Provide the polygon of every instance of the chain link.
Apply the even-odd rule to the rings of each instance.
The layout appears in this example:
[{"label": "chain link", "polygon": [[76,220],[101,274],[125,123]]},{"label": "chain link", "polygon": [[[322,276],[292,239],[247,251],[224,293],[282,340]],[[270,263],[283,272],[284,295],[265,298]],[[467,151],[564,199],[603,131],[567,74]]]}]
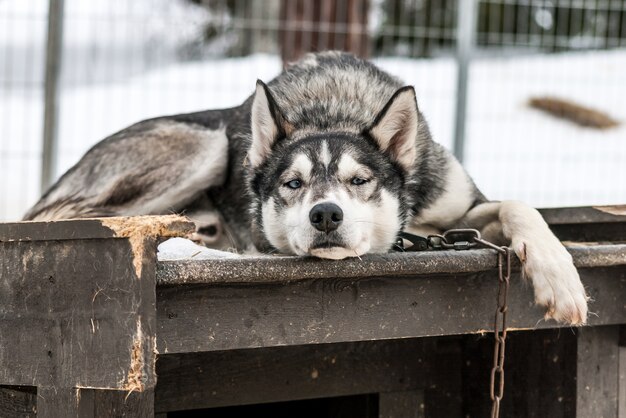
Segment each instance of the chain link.
[{"label": "chain link", "polygon": [[502,247],[498,254],[498,265],[499,279],[496,309],[494,319],[494,344],[493,365],[491,370],[490,383],[490,396],[492,403],[491,418],[498,418],[500,411],[500,403],[504,394],[504,384],[505,380],[504,369],[505,354],[507,330],[506,320],[508,307],[507,304],[508,290],[510,281],[511,259],[510,249]]},{"label": "chain link", "polygon": [[[500,411],[500,403],[504,395],[504,386],[505,382],[504,367],[507,330],[506,320],[508,307],[507,302],[511,268],[511,253],[508,247],[501,247],[483,239],[479,231],[474,229],[452,229],[441,234],[431,235],[426,238],[426,243],[419,242],[421,249],[426,246],[433,249],[446,249],[465,250],[480,245],[496,250],[498,255],[498,288],[493,330],[494,334],[494,343],[493,364],[491,369],[489,394],[492,402],[491,418],[498,418]],[[415,236],[407,237],[417,247]]]}]

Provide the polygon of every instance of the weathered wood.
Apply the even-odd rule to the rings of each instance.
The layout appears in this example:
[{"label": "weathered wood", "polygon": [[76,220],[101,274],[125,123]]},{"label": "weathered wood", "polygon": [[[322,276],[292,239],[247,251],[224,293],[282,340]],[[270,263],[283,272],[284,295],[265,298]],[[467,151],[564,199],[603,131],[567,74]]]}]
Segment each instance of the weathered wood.
[{"label": "weathered wood", "polygon": [[552,230],[561,240],[576,241],[600,242],[613,241],[622,241],[626,240],[626,205],[620,205],[618,206],[607,206],[587,207],[540,209],[542,215]]},{"label": "weathered wood", "polygon": [[[163,354],[157,365],[160,379],[156,395],[157,411],[261,403],[335,396],[362,396],[382,392],[373,412],[395,413],[393,406],[408,405],[421,395],[425,416],[484,416],[492,348],[492,338],[480,339],[477,345],[468,344],[475,336],[410,339],[406,337],[440,336],[483,332],[491,330],[496,289],[495,254],[489,250],[376,255],[338,262],[292,257],[259,257],[213,261],[170,262],[155,264],[157,235],[181,234],[191,226],[178,218],[162,229],[149,218],[112,220],[94,220],[0,225],[0,384],[38,386],[36,407],[41,416],[153,416],[155,347]],[[623,348],[617,347],[617,327],[601,327],[597,330],[510,332],[507,347],[507,385],[502,416],[611,416],[624,415],[624,359]],[[590,325],[626,324],[626,244],[569,248],[592,298]],[[532,290],[515,275],[510,295],[509,324],[515,330],[557,326],[551,322],[539,322],[544,310],[534,307]],[[0,416],[29,416],[35,408],[33,391],[0,387]],[[596,214],[584,225],[625,225]],[[353,409],[363,401],[352,399],[345,403]],[[566,218],[554,225],[571,228]],[[4,406],[20,415],[2,414]],[[592,383],[585,396],[583,382]],[[144,390],[128,395],[128,389]],[[607,392],[612,400],[602,403]]]},{"label": "weathered wood", "polygon": [[36,411],[36,417],[67,418],[98,418],[121,417],[154,418],[154,393],[152,389],[141,392],[129,392],[114,390],[104,390],[65,388],[54,388],[39,388],[37,392],[36,403],[31,405]]},{"label": "weathered wood", "polygon": [[379,418],[425,418],[424,409],[424,390],[417,390],[415,391],[394,392],[382,393],[379,396]]},{"label": "weathered wood", "polygon": [[[464,412],[464,400],[462,395],[463,375],[463,337],[447,337],[445,338],[433,338],[436,342],[436,347],[438,358],[432,360],[436,362],[433,366],[437,372],[438,378],[436,382],[427,386],[424,395],[424,414],[428,417],[452,417],[463,416]],[[469,402],[474,402],[474,400],[469,400]]]},{"label": "weathered wood", "polygon": [[[439,275],[354,279],[321,279],[289,283],[246,285],[193,285],[160,287],[157,291],[158,346],[161,353],[173,353],[353,341],[474,333],[492,330],[497,278],[494,271],[470,275]],[[581,276],[593,300],[590,325],[617,324],[626,322],[626,309],[622,301],[626,298],[626,274],[623,267],[580,269]],[[530,329],[559,326],[553,321],[541,321],[544,309],[534,306],[533,289],[522,281],[518,275],[514,275],[509,295],[508,325],[514,329]]]},{"label": "weathered wood", "polygon": [[622,223],[626,222],[626,205],[614,205],[610,206],[569,207],[563,208],[545,208],[539,210],[545,221],[550,225],[561,225],[611,223]]},{"label": "weathered wood", "polygon": [[[177,216],[160,217],[116,218],[54,222],[0,224],[0,384],[37,386],[37,407],[39,416],[109,416],[103,411],[128,410],[146,411],[151,416],[153,397],[151,390],[155,384],[155,332],[156,328],[155,287],[156,246],[158,237],[176,235],[190,229],[192,224]],[[91,389],[120,389],[94,394]],[[130,391],[144,392],[139,394],[127,395]]]},{"label": "weathered wood", "polygon": [[80,392],[79,418],[103,418],[116,417],[151,418],[155,417],[154,410],[154,390],[150,389],[142,392],[129,392],[113,390],[104,390],[82,389]]},{"label": "weathered wood", "polygon": [[[361,257],[336,261],[319,259],[310,257],[266,256],[223,259],[167,261],[158,263],[157,281],[159,285],[241,283],[259,284],[278,282],[291,282],[300,280],[334,278],[357,278],[446,273],[471,273],[496,268],[497,258],[493,250],[477,250],[458,252],[451,251],[408,253],[369,254]],[[626,254],[626,245],[623,252]]]},{"label": "weathered wood", "polygon": [[92,418],[89,408],[80,407],[85,405],[80,403],[80,391],[74,388],[60,387],[39,387],[37,391],[37,401],[36,406],[37,414],[37,418],[57,418],[61,417],[68,418]]},{"label": "weathered wood", "polygon": [[190,411],[175,411],[167,414],[169,418],[209,417],[220,418],[247,417],[302,418],[378,418],[378,397],[374,395],[356,395],[337,397],[292,401],[264,404],[232,406]]},{"label": "weathered wood", "polygon": [[[367,393],[375,390],[418,387],[426,385],[436,387],[441,385],[435,376],[448,368],[455,369],[444,359],[461,360],[465,365],[465,391],[470,390],[465,397],[465,416],[478,417],[488,415],[489,405],[487,381],[492,351],[492,337],[482,338],[464,336],[471,345],[466,345],[464,356],[449,356],[450,352],[439,345],[447,338],[390,341],[369,343],[353,343],[351,348],[339,344],[304,347],[281,348],[184,355],[163,356],[159,359],[158,370],[161,377],[157,391],[162,391],[161,385],[170,386],[157,400],[158,407],[168,409],[199,408],[217,405],[213,399],[229,400],[223,404],[238,404],[243,396],[242,404],[335,395],[339,393]],[[576,367],[576,334],[568,331],[541,330],[533,332],[510,332],[506,367],[507,380],[502,417],[572,417],[575,409]],[[337,369],[319,367],[318,383],[309,376],[317,360]],[[99,391],[81,390],[80,402],[82,408],[90,395],[95,396]],[[288,376],[284,384],[277,384],[296,363],[300,366],[300,372]],[[366,371],[372,365],[379,370],[372,373]],[[273,391],[275,396],[262,397]],[[445,416],[440,414],[428,414],[425,416]],[[611,399],[599,398],[603,403]],[[188,394],[198,392],[194,397]],[[316,350],[316,355],[308,355]]]},{"label": "weathered wood", "polygon": [[[159,378],[156,400],[158,411],[284,401],[290,399],[311,399],[331,396],[381,392],[404,392],[424,389],[424,412],[426,417],[456,416],[479,417],[489,416],[491,404],[489,397],[489,380],[493,351],[493,336],[489,334],[482,336],[444,337],[260,349],[202,353],[187,355],[162,355],[156,365]],[[505,398],[502,407],[502,417],[569,418],[576,414],[576,396],[577,330],[548,330],[509,332],[507,347]],[[317,370],[317,379],[310,378],[313,367]]]},{"label": "weathered wood", "polygon": [[268,348],[160,356],[156,366],[159,380],[156,390],[156,412],[214,407],[374,393],[385,391],[404,391],[430,387],[446,387],[447,376],[455,371],[457,364],[448,360],[441,351],[441,344],[446,344],[432,339],[406,339],[401,340]]},{"label": "weathered wood", "polygon": [[579,330],[577,349],[577,390],[576,417],[616,418],[618,416],[619,382],[619,327],[612,326],[608,327],[590,327]]},{"label": "weathered wood", "polygon": [[560,239],[564,241],[593,242],[611,242],[626,241],[626,223],[601,223],[593,224],[587,224],[555,225],[550,227],[554,234]]},{"label": "weathered wood", "polygon": [[618,387],[619,385],[618,404],[619,418],[626,418],[626,347],[620,345],[619,350],[619,380]]},{"label": "weathered wood", "polygon": [[[497,268],[497,257],[495,251],[486,249],[477,249],[469,251],[436,251],[405,253],[371,254],[362,257],[335,261],[306,257],[266,256],[223,259],[167,261],[158,263],[157,281],[159,285],[239,283],[255,283],[290,282],[307,279],[388,277],[443,274],[475,273]],[[568,248],[578,268],[605,267],[619,265],[626,265],[626,243],[612,245],[574,246]],[[513,256],[513,269],[519,270],[519,261]]]},{"label": "weathered wood", "polygon": [[[575,415],[576,400],[576,330],[563,329],[552,330],[540,330],[509,333],[507,337],[505,367],[505,388],[501,408],[501,417],[556,418],[570,418]],[[493,334],[488,334],[483,337],[475,336],[464,336],[463,365],[463,385],[462,389],[465,408],[464,416],[475,418],[490,416],[491,402],[489,394],[490,374],[493,363]]]},{"label": "weathered wood", "polygon": [[[87,240],[79,242],[65,241],[7,242],[0,243],[2,282],[3,288],[0,297],[0,382],[4,384],[56,387],[96,387],[140,390],[143,385],[154,385],[154,365],[149,360],[153,358],[155,325],[153,312],[155,300],[154,279],[154,260],[144,260],[141,279],[137,278],[131,246],[127,240]],[[147,251],[155,251],[155,245],[146,243]]]},{"label": "weathered wood", "polygon": [[[2,290],[0,294],[0,384],[31,385],[50,387],[97,387],[126,389],[141,389],[142,384],[153,385],[155,377],[149,359],[153,358],[155,325],[153,312],[155,303],[154,260],[144,259],[141,278],[137,277],[132,250],[128,240],[84,240],[78,241],[41,241],[27,242],[17,241],[0,243],[0,266]],[[155,245],[146,245],[149,251],[155,251]]]},{"label": "weathered wood", "polygon": [[36,388],[32,387],[14,387],[2,386],[0,389],[0,417],[7,418],[32,418],[36,416]]},{"label": "weathered wood", "polygon": [[0,242],[19,241],[46,241],[115,238],[127,238],[136,235],[146,238],[159,238],[185,235],[193,230],[193,224],[186,218],[174,215],[161,216],[115,217],[108,218],[68,220],[0,223]]}]

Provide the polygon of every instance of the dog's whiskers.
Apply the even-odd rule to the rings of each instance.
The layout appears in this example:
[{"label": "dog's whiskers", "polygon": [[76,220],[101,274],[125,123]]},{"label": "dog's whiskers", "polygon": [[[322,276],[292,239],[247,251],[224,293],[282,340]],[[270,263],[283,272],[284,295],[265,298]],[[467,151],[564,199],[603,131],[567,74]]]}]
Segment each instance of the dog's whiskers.
[{"label": "dog's whiskers", "polygon": [[373,221],[363,220],[359,220],[357,219],[352,221],[354,223],[372,224],[372,225],[384,227],[392,227],[388,224],[386,224]]}]

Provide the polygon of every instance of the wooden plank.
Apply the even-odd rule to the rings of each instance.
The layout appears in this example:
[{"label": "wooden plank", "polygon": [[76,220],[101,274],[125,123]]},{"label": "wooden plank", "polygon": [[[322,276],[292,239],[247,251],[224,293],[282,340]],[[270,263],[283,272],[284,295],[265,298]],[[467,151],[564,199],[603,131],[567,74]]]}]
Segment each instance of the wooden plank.
[{"label": "wooden plank", "polygon": [[0,224],[0,380],[0,384],[37,386],[45,393],[67,392],[77,388],[102,388],[140,391],[155,385],[155,282],[156,244],[158,238],[188,232],[193,225],[180,216],[147,217],[74,220],[54,222],[31,222]]},{"label": "wooden plank", "polygon": [[626,240],[626,223],[592,223],[588,224],[574,224],[554,225],[549,227],[557,237],[563,241],[592,242],[618,242]]},{"label": "wooden plank", "polygon": [[78,387],[115,388],[129,390],[154,385],[154,343],[155,321],[154,242],[144,242],[145,256],[140,260],[141,274],[139,279],[133,248],[127,239],[110,240],[46,241],[14,241],[0,243],[0,268],[2,289],[0,293],[0,384],[71,388]]},{"label": "wooden plank", "polygon": [[17,241],[38,241],[78,239],[92,239],[111,238],[115,237],[115,232],[108,228],[104,228],[99,220],[95,219],[87,219],[85,220],[68,220],[45,222],[28,222],[0,223],[0,242]]},{"label": "wooden plank", "polygon": [[237,417],[265,417],[288,418],[294,417],[303,418],[337,417],[346,418],[378,418],[378,396],[370,394],[371,395],[361,395],[281,402],[276,403],[222,407],[190,411],[178,411],[166,414],[171,418],[206,417],[224,418]]},{"label": "wooden plank", "polygon": [[[291,282],[304,279],[388,277],[439,274],[475,273],[497,268],[497,257],[494,250],[478,249],[469,251],[435,251],[404,253],[370,254],[362,257],[335,261],[318,259],[310,257],[264,256],[225,259],[195,260],[171,261],[158,263],[157,281],[159,285],[218,283],[246,283]],[[604,267],[626,265],[626,243],[613,245],[573,246],[568,248],[578,268]],[[519,270],[519,261],[513,256],[513,268]]]},{"label": "wooden plank", "polygon": [[[352,279],[325,279],[300,281],[295,283],[167,286],[157,288],[158,347],[161,353],[175,353],[337,342],[372,340],[485,332],[492,329],[497,277],[494,271],[470,275],[438,275]],[[626,273],[623,267],[580,269],[582,279],[592,297],[590,325],[626,323]],[[542,322],[544,309],[534,306],[533,289],[522,281],[518,275],[513,275],[510,291],[508,325],[514,329],[530,329],[559,326],[552,321]]]},{"label": "wooden plank", "polygon": [[17,241],[41,241],[64,240],[118,238],[128,238],[132,235],[138,235],[145,238],[150,238],[178,236],[183,236],[193,230],[193,224],[186,218],[175,215],[161,216],[115,217],[110,218],[61,220],[44,222],[36,221],[5,223],[0,223],[0,242]]},{"label": "wooden plank", "polygon": [[425,418],[424,409],[424,390],[418,390],[416,391],[393,392],[383,393],[379,394],[379,418]]},{"label": "wooden plank", "polygon": [[158,384],[156,388],[156,412],[229,406],[375,393],[383,391],[405,391],[428,387],[443,387],[449,374],[456,368],[454,362],[445,362],[440,349],[445,342],[432,339],[406,339],[400,340],[269,348],[170,355],[161,355],[157,363]]},{"label": "wooden plank", "polygon": [[560,208],[549,208],[539,209],[545,221],[550,225],[560,225],[610,223],[626,223],[626,205],[613,205],[611,206],[578,207]]},{"label": "wooden plank", "polygon": [[53,387],[55,388],[39,388],[37,392],[37,417],[64,418],[98,418],[121,417],[154,418],[154,390],[130,393],[125,391],[66,388]]},{"label": "wooden plank", "polygon": [[577,345],[577,376],[576,380],[577,390],[576,417],[616,418],[618,414],[618,407],[619,391],[618,387],[619,377],[619,327],[615,326],[608,327],[592,327],[581,329],[578,334]]},{"label": "wooden plank", "polygon": [[620,345],[619,352],[619,384],[618,404],[619,418],[626,418],[626,347]]},{"label": "wooden plank", "polygon": [[[24,399],[30,409],[36,408],[37,416],[58,417],[153,416],[153,388],[156,382],[154,369],[156,358],[155,272],[157,239],[161,236],[177,235],[191,229],[191,224],[177,216],[160,217],[117,218],[55,222],[0,224],[0,384],[27,385],[37,386],[36,407],[33,397]],[[122,389],[116,391],[102,389]]]},{"label": "wooden plank", "polygon": [[[493,250],[458,251],[450,251],[375,254],[335,261],[309,257],[263,256],[228,259],[189,260],[158,262],[157,283],[162,286],[167,285],[212,283],[254,283],[290,282],[309,279],[342,278],[360,278],[445,273],[468,273],[484,271],[497,267],[497,256]],[[623,252],[626,254],[626,245]]]},{"label": "wooden plank", "polygon": [[36,407],[37,411],[36,418],[60,418],[58,417],[71,418],[77,417],[86,418],[91,418],[92,415],[88,409],[81,409],[80,392],[78,389],[62,387],[47,387],[45,388],[38,388],[37,393],[37,403]]},{"label": "wooden plank", "polygon": [[[424,408],[426,416],[488,416],[491,404],[488,391],[493,349],[492,335],[483,336],[445,337],[273,348],[160,356],[157,366],[159,377],[156,400],[158,411],[202,408],[338,396],[377,392],[409,392],[424,389]],[[524,416],[538,418],[574,417],[576,406],[576,333],[557,329],[508,333],[505,394],[501,417]],[[463,352],[456,350],[457,342],[463,342]],[[312,379],[312,369],[317,370],[317,379]]]},{"label": "wooden plank", "polygon": [[438,378],[435,384],[427,386],[424,392],[424,414],[428,417],[452,417],[463,416],[465,408],[462,392],[463,380],[463,337],[448,337],[434,339],[437,343],[436,351],[439,357],[433,366],[437,370]]},{"label": "wooden plank", "polygon": [[552,230],[561,240],[576,241],[598,242],[613,241],[621,241],[626,240],[626,205],[619,205],[615,206],[578,207],[570,208],[560,208],[540,209],[540,212]]},{"label": "wooden plank", "polygon": [[[544,329],[534,331],[509,333],[506,345],[504,397],[501,406],[501,417],[556,418],[570,418],[575,414],[576,400],[576,331]],[[463,394],[466,416],[475,417],[483,417],[490,416],[491,402],[489,394],[490,374],[493,363],[493,333],[483,337],[473,336],[464,336],[463,369]]]},{"label": "wooden plank", "polygon": [[154,389],[146,390],[142,392],[129,392],[113,390],[104,390],[82,389],[80,392],[78,417],[83,418],[104,418],[115,417],[152,418],[155,416],[154,411]]},{"label": "wooden plank", "polygon": [[0,388],[0,417],[7,418],[32,418],[36,416],[36,388],[32,387],[12,387],[4,386]]}]

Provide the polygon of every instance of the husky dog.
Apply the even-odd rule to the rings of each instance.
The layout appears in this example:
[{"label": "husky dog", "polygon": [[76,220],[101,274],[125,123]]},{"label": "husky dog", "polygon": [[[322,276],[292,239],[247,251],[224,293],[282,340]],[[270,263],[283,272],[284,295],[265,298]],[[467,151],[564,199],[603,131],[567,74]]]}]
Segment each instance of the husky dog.
[{"label": "husky dog", "polygon": [[459,227],[478,228],[487,239],[510,243],[532,281],[537,303],[547,308],[546,317],[574,325],[586,322],[588,299],[571,258],[536,210],[516,201],[488,202],[453,155],[432,140],[427,124],[417,106],[415,90],[369,63],[345,53],[330,52],[308,55],[267,84],[257,80],[256,92],[239,107],[158,118],[140,122],[101,141],[55,183],[24,218],[30,220],[184,212],[198,223],[197,238],[218,247],[339,259],[389,251],[401,230],[425,235]]}]

